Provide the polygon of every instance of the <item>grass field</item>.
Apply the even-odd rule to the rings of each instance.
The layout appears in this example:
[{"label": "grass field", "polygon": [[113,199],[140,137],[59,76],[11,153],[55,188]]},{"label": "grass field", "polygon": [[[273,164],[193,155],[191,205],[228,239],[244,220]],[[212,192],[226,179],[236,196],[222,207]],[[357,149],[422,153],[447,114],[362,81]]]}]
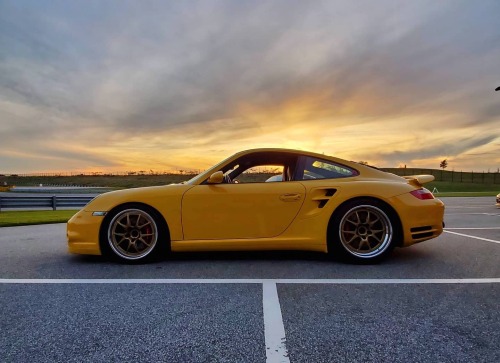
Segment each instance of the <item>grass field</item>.
[{"label": "grass field", "polygon": [[78,211],[74,210],[59,210],[57,211],[4,211],[0,212],[0,227],[41,224],[60,223],[65,223]]},{"label": "grass field", "polygon": [[[450,196],[494,196],[500,193],[500,184],[465,183],[444,181],[435,181],[425,185],[426,188],[432,191],[437,195]],[[437,192],[433,189],[436,188]],[[454,195],[459,194],[461,195]]]},{"label": "grass field", "polygon": [[442,192],[438,193],[434,193],[435,197],[439,198],[440,197],[492,197],[492,200],[494,200],[493,197],[494,197],[499,193],[495,192]]}]

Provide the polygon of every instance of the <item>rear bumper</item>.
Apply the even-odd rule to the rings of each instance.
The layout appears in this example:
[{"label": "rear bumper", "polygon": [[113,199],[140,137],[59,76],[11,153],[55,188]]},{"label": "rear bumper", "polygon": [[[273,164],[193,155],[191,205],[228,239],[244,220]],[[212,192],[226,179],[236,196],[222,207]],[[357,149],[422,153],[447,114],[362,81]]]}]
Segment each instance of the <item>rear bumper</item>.
[{"label": "rear bumper", "polygon": [[99,244],[99,234],[100,226],[104,217],[100,216],[93,216],[92,213],[82,210],[73,216],[67,223],[67,233],[68,249],[70,253],[78,254],[97,255],[102,255]]},{"label": "rear bumper", "polygon": [[403,240],[401,246],[407,246],[437,237],[443,232],[444,220],[444,204],[440,199],[421,200],[416,198],[410,194],[404,194],[390,199],[400,216],[403,232]]}]

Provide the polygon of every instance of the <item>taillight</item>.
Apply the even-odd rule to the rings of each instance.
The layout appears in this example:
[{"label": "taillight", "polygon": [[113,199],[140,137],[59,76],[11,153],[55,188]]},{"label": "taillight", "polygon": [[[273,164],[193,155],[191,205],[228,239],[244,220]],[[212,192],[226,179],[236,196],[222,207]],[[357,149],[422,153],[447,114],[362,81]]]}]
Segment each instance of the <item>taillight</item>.
[{"label": "taillight", "polygon": [[430,199],[434,199],[432,192],[425,188],[421,188],[410,192],[412,195],[419,199],[423,200]]}]

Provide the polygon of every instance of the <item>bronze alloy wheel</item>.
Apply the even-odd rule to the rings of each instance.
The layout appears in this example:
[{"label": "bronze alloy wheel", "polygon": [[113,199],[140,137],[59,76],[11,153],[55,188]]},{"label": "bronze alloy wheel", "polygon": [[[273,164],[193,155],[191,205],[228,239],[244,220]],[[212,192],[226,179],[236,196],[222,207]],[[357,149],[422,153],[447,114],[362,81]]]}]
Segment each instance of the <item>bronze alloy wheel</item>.
[{"label": "bronze alloy wheel", "polygon": [[339,235],[342,246],[351,254],[359,258],[366,259],[374,258],[384,253],[391,244],[393,237],[393,230],[391,222],[389,218],[384,211],[372,205],[357,205],[346,212],[340,222],[339,229]]},{"label": "bronze alloy wheel", "polygon": [[138,260],[144,258],[154,250],[158,240],[158,229],[153,217],[145,211],[140,209],[126,209],[116,214],[109,224],[108,231],[108,241],[109,245],[115,254],[119,257],[128,260]]}]

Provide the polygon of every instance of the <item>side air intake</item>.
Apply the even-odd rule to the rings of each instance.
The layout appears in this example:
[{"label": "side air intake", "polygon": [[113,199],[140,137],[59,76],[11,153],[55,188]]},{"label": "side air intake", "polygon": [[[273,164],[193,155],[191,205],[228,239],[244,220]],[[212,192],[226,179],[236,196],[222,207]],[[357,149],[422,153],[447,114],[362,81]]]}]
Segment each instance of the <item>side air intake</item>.
[{"label": "side air intake", "polygon": [[335,194],[337,190],[333,188],[329,188],[321,190],[324,192],[319,195],[313,198],[313,200],[318,202],[318,208],[323,208],[334,195]]}]

